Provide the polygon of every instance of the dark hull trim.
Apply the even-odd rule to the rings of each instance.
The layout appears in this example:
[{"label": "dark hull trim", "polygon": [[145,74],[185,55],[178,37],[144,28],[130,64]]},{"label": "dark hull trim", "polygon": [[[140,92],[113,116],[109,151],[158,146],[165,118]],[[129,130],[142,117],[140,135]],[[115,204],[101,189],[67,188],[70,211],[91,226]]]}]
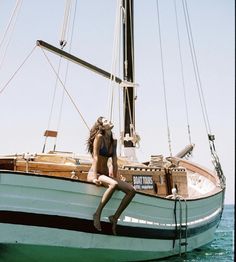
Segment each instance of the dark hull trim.
[{"label": "dark hull trim", "polygon": [[[30,213],[14,211],[0,211],[0,223],[4,223],[22,225],[34,226],[52,228],[56,228],[60,229],[84,232],[88,233],[99,234],[112,235],[111,224],[106,222],[102,222],[102,231],[100,232],[95,229],[93,225],[93,221],[85,219],[69,217],[53,215]],[[178,232],[172,229],[158,229],[141,227],[137,227],[117,225],[117,235],[120,236],[139,238],[156,239],[169,240],[178,239]],[[206,231],[215,226],[219,223],[222,214],[218,214],[214,220],[203,225],[194,227],[192,228],[188,228],[188,238]]]}]

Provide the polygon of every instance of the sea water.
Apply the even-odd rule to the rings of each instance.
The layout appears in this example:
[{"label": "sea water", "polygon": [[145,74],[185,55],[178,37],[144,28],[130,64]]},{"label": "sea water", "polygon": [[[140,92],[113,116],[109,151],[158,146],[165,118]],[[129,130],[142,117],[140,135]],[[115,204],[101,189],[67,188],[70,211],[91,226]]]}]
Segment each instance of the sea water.
[{"label": "sea water", "polygon": [[159,262],[163,261],[178,262],[209,262],[214,261],[227,262],[234,261],[234,229],[235,224],[234,215],[234,205],[225,205],[223,215],[219,226],[216,231],[215,236],[216,236],[214,241],[203,247],[197,249],[193,251],[180,256],[177,256],[165,259],[157,260]]}]

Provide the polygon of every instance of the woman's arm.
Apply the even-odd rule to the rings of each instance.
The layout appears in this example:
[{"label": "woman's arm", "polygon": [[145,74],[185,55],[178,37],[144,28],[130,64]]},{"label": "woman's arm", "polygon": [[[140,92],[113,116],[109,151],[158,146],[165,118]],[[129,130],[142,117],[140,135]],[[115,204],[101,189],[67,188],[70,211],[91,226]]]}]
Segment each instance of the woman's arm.
[{"label": "woman's arm", "polygon": [[113,150],[112,161],[111,176],[115,178],[117,178],[118,167],[117,160],[117,155],[116,150],[117,144],[117,140],[114,140],[113,143]]},{"label": "woman's arm", "polygon": [[100,184],[100,181],[96,178],[98,178],[97,173],[99,163],[98,162],[99,151],[101,146],[102,136],[101,134],[97,134],[95,138],[93,144],[93,165],[94,177],[95,177],[93,181],[96,184]]}]

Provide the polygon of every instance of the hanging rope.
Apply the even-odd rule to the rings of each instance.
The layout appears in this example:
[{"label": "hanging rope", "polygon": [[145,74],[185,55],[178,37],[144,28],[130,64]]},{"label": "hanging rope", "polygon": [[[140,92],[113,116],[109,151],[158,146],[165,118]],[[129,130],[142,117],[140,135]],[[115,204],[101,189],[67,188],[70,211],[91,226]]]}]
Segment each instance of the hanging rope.
[{"label": "hanging rope", "polygon": [[[0,62],[0,70],[5,59],[8,48],[12,37],[12,34],[14,30],[15,26],[19,13],[22,4],[22,0],[17,0],[16,3],[15,7],[9,21],[5,31],[2,38],[0,42],[0,50],[1,48],[2,47],[8,33],[9,33],[9,35],[8,41],[7,41],[5,49],[3,52],[3,54],[2,58]],[[9,32],[11,28],[11,30],[10,34]]]},{"label": "hanging rope", "polygon": [[188,8],[186,0],[182,0],[182,4],[184,12],[185,17],[185,21],[188,35],[189,43],[192,59],[197,88],[203,116],[206,132],[207,133],[210,150],[213,160],[213,164],[215,168],[217,174],[220,180],[220,184],[222,188],[225,188],[225,177],[222,170],[218,155],[217,154],[214,143],[215,138],[214,135],[212,135],[209,121],[208,116],[206,105],[203,92],[201,81],[198,64],[196,53],[194,45],[193,37],[190,20],[189,15]]},{"label": "hanging rope", "polygon": [[4,88],[0,89],[0,96],[3,92],[7,87],[13,79],[23,66],[32,54],[36,47],[35,45],[33,48],[23,61],[17,69],[10,78],[7,82],[3,87]]},{"label": "hanging rope", "polygon": [[[71,0],[67,0],[69,1],[66,1],[66,5],[65,10],[63,24],[61,34],[60,42],[61,50],[63,50],[67,43],[66,37],[68,34],[68,22],[70,17],[71,5]],[[48,131],[50,126],[52,117],[53,110],[55,102],[56,94],[58,87],[58,77],[60,74],[61,69],[62,57],[60,57],[57,72],[56,79],[53,96],[48,125]],[[60,105],[58,119],[56,131],[58,133],[61,121],[62,111],[64,99],[64,96],[65,92],[63,88],[63,90]],[[71,39],[70,44],[72,41],[74,27],[74,23],[76,11],[76,5],[77,1],[76,0],[75,7],[75,11],[74,15],[72,28]],[[68,74],[69,62],[67,61],[65,77],[64,82],[65,87],[66,85],[67,76]],[[57,140],[58,136],[54,136],[54,147],[53,149],[55,152],[56,148]],[[45,148],[48,136],[45,137],[45,141],[44,148]],[[70,46],[69,53],[71,50],[71,43]]]},{"label": "hanging rope", "polygon": [[199,98],[201,105],[202,112],[206,130],[207,134],[211,134],[211,130],[207,112],[206,105],[203,92],[201,81],[198,64],[195,48],[194,44],[193,37],[190,20],[188,11],[187,2],[183,0],[182,1],[182,2],[184,13],[185,20],[188,37],[189,43],[192,59],[195,77]]},{"label": "hanging rope", "polygon": [[191,136],[189,120],[188,106],[187,101],[186,91],[185,82],[184,73],[183,62],[181,49],[180,36],[179,28],[178,17],[177,11],[176,0],[174,2],[175,11],[176,25],[178,41],[178,46],[180,62],[181,70],[181,74],[182,84],[184,96],[185,110],[187,125],[187,130],[189,139],[189,143],[192,144],[191,140]]},{"label": "hanging rope", "polygon": [[[67,43],[66,36],[69,35],[69,29],[68,22],[70,18],[71,10],[72,9],[71,0],[68,0],[66,6],[66,11],[64,16],[64,20],[62,33],[60,42],[61,48],[63,50]],[[71,34],[69,44],[69,53],[71,53],[72,39],[73,39],[74,27],[76,15],[77,0],[75,2],[74,8],[74,13],[73,17]],[[63,90],[60,106],[59,113],[58,121],[57,126],[57,130],[59,133],[59,129],[61,124],[62,112],[65,94],[64,88]],[[66,68],[64,82],[65,87],[69,70],[69,61],[66,61]],[[54,149],[55,151],[57,141],[57,137],[55,137],[55,142]]]},{"label": "hanging rope", "polygon": [[82,114],[77,106],[69,92],[66,88],[64,84],[57,73],[49,59],[46,54],[44,50],[41,47],[41,49],[53,71],[58,77],[58,79],[65,91],[70,100],[74,106],[76,110],[79,114],[81,118],[88,130],[90,130],[90,129],[83,116],[82,115]]},{"label": "hanging rope", "polygon": [[[48,121],[47,130],[50,130],[51,121],[52,117],[53,110],[55,102],[56,92],[58,88],[58,76],[60,71],[61,63],[61,57],[60,57],[58,65],[56,80],[54,87],[53,97],[51,107]],[[43,150],[42,152],[44,153],[44,149],[45,149],[48,137],[49,136],[45,136],[45,140]],[[56,141],[57,137],[56,135],[54,142],[54,152],[56,148]]]},{"label": "hanging rope", "polygon": [[66,3],[65,11],[64,15],[64,19],[61,33],[61,38],[60,42],[61,48],[64,48],[67,43],[66,38],[68,30],[68,22],[70,14],[71,6],[71,0],[67,0]]},{"label": "hanging rope", "polygon": [[[121,61],[120,56],[121,50],[120,52],[121,46],[121,35],[122,21],[124,24],[126,17],[125,10],[122,5],[122,0],[117,0],[116,14],[116,18],[114,32],[112,55],[112,60],[111,75],[109,83],[109,88],[110,94],[109,92],[108,106],[109,104],[108,113],[108,117],[112,122],[114,111],[114,103],[115,89],[118,85],[114,80],[114,76],[116,75],[117,67],[119,71],[122,65],[118,63]],[[118,96],[119,118],[119,128],[121,136],[120,141],[120,153],[121,151],[121,145],[124,141],[124,135],[121,131],[121,107],[120,109],[121,101],[121,96],[120,91],[125,90],[123,99],[128,102],[128,112],[130,119],[130,132],[131,136],[130,138],[135,145],[140,139],[139,136],[136,134],[134,126],[134,120],[131,113],[132,112],[131,107],[131,102],[129,101],[128,90],[127,86],[131,86],[135,88],[134,84],[123,81],[119,87],[122,87],[118,90],[119,98]],[[132,33],[132,25],[131,25],[130,32]],[[126,60],[127,55],[126,53],[124,60]],[[120,70],[117,74],[120,75]],[[132,53],[134,51],[132,47]],[[132,65],[134,62],[132,60]]]},{"label": "hanging rope", "polygon": [[168,116],[167,99],[166,91],[165,80],[164,68],[163,57],[162,44],[161,31],[160,18],[159,11],[159,7],[158,0],[156,1],[157,13],[158,24],[159,40],[160,47],[161,61],[162,76],[163,86],[164,97],[165,107],[165,111],[167,127],[168,141],[170,156],[172,156],[171,142],[170,133],[169,123]]},{"label": "hanging rope", "polygon": [[[14,25],[15,23],[13,21],[14,17],[16,21],[16,18],[18,15],[20,7],[22,3],[22,0],[17,0],[11,16],[10,17],[8,24],[4,33],[0,42],[0,48],[1,48],[8,32],[10,29],[12,24]],[[18,14],[17,12],[18,10]]]},{"label": "hanging rope", "polygon": [[110,92],[108,100],[109,109],[108,110],[108,118],[111,122],[113,118],[114,104],[114,100],[115,86],[117,86],[116,82],[114,81],[114,77],[116,73],[116,70],[118,54],[119,54],[117,50],[119,50],[120,38],[120,16],[121,0],[118,0],[117,2],[116,13],[116,17],[114,31],[113,43],[112,54],[112,58],[111,75],[109,83],[109,88]]},{"label": "hanging rope", "polygon": [[[69,53],[71,53],[72,42],[74,34],[74,29],[77,7],[77,0],[75,2],[74,9],[74,13],[72,25],[72,30],[70,39],[69,44],[70,42],[69,47]],[[59,131],[60,126],[61,122],[62,110],[64,101],[65,93],[63,89],[63,93],[62,95],[60,107],[59,116],[57,127],[57,131]],[[64,84],[66,87],[66,83],[69,70],[69,61],[67,61],[66,67],[66,71],[65,75]],[[66,39],[62,37],[64,36],[62,34],[61,39],[62,42],[62,39]],[[56,137],[55,141],[56,142],[57,141],[57,137]],[[61,47],[64,48],[64,47],[65,46]]]},{"label": "hanging rope", "polygon": [[[122,124],[123,126],[122,117],[121,109],[122,93],[122,88],[119,88],[118,93],[118,115],[119,119],[118,123],[119,127],[119,134],[121,134],[122,130]],[[119,52],[118,59],[118,73],[119,77],[121,75],[121,71],[120,71],[122,67],[121,52],[121,37],[120,37],[119,42],[119,46],[118,51]],[[124,13],[124,11],[120,0],[120,12],[119,17],[120,15],[119,32],[119,37],[122,33],[122,29],[121,31],[122,25],[122,21]],[[122,146],[121,141],[119,141],[119,154],[121,157],[121,152]],[[121,138],[121,135],[120,136]]]},{"label": "hanging rope", "polygon": [[[114,29],[113,45],[112,52],[112,58],[111,75],[108,87],[109,94],[108,97],[108,119],[113,122],[114,114],[114,105],[115,87],[119,87],[115,81],[114,80],[114,74],[115,76],[117,71],[118,71],[118,75],[120,75],[120,71],[121,65],[118,63],[122,60],[120,59],[121,49],[121,28],[123,13],[124,11],[122,7],[122,0],[117,0],[116,11],[116,17]],[[121,133],[121,106],[120,108],[121,101],[120,90],[122,89],[118,89],[118,125],[119,133]],[[120,156],[121,154],[121,141],[119,141],[118,146],[119,144],[118,153]]]}]

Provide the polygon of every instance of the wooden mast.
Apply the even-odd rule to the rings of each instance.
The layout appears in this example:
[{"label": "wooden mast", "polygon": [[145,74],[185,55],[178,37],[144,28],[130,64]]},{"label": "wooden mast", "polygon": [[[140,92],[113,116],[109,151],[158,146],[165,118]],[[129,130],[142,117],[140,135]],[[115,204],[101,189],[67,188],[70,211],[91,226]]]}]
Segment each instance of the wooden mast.
[{"label": "wooden mast", "polygon": [[[122,4],[123,4],[124,15],[123,20],[123,77],[126,82],[134,83],[134,48],[133,25],[133,0],[123,0]],[[135,124],[134,100],[134,86],[125,86],[123,91],[124,111],[124,136],[132,137],[131,124]],[[131,140],[126,140],[125,138],[124,143],[124,147],[133,147],[135,146]]]}]

